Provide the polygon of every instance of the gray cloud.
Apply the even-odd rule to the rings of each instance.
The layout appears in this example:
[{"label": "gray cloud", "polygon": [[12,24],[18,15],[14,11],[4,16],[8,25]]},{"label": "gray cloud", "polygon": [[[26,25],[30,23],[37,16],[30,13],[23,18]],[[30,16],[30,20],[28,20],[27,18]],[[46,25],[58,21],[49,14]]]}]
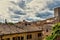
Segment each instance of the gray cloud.
[{"label": "gray cloud", "polygon": [[[0,11],[0,15],[2,15],[3,16],[3,14],[6,14],[4,15],[6,17],[3,17],[3,18],[7,18],[7,20],[10,20],[11,21],[12,19],[15,19],[15,21],[21,20],[20,19],[23,20],[24,18],[25,20],[29,20],[29,21],[32,20],[35,21],[36,20],[46,19],[47,18],[53,17],[54,15],[53,15],[53,9],[54,9],[54,7],[57,7],[60,6],[60,0],[23,0],[23,1],[22,0],[11,0],[9,1],[9,0],[3,0],[2,2],[0,2],[2,5],[0,5],[1,7],[0,9],[3,10],[3,12],[2,11]],[[8,9],[8,10],[5,10]],[[16,20],[17,17],[17,20]],[[6,5],[4,6],[4,5]],[[7,6],[7,5],[9,5]],[[2,8],[4,8],[2,9]],[[6,4],[5,4],[6,3]],[[5,15],[6,15],[6,16]]]},{"label": "gray cloud", "polygon": [[54,2],[50,4],[49,3],[47,7],[51,10],[52,10],[56,7],[60,7],[60,0],[54,0]]},{"label": "gray cloud", "polygon": [[21,11],[14,11],[15,14],[21,15],[25,15],[27,14]]},{"label": "gray cloud", "polygon": [[16,5],[18,4],[13,1],[10,1],[12,4]]},{"label": "gray cloud", "polygon": [[20,16],[15,15],[11,15],[11,18],[20,18]]},{"label": "gray cloud", "polygon": [[22,8],[23,10],[25,6],[26,6],[25,1],[21,0],[22,1],[18,2],[18,6]]},{"label": "gray cloud", "polygon": [[53,14],[49,12],[43,12],[45,13],[40,13],[36,14],[36,17],[39,17],[45,19],[53,17]]}]

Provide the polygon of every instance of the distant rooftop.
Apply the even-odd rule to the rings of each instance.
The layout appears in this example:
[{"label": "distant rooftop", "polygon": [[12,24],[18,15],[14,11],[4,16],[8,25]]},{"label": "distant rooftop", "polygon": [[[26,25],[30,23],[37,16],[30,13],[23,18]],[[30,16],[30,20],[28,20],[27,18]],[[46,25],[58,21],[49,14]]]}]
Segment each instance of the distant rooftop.
[{"label": "distant rooftop", "polygon": [[40,31],[42,30],[38,27],[31,27],[27,26],[29,27],[23,27],[22,25],[22,29],[19,25],[19,27],[13,24],[14,25],[8,24],[0,24],[0,35],[9,34],[20,33],[27,32]]}]

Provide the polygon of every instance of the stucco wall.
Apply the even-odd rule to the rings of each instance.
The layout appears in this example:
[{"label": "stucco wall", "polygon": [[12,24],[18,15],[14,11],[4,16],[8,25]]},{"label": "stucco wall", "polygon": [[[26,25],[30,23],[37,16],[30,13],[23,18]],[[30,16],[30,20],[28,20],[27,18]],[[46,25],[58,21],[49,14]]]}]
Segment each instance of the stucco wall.
[{"label": "stucco wall", "polygon": [[[24,37],[24,40],[42,40],[42,37],[38,37],[38,33],[42,33],[40,32],[34,32],[30,33],[23,33],[19,34],[7,35],[2,36],[2,39],[10,38],[10,40],[12,40],[13,37],[22,37],[20,36]],[[27,39],[27,35],[28,35],[31,34],[32,36],[32,38],[31,39]],[[1,40],[1,36],[0,38]]]}]

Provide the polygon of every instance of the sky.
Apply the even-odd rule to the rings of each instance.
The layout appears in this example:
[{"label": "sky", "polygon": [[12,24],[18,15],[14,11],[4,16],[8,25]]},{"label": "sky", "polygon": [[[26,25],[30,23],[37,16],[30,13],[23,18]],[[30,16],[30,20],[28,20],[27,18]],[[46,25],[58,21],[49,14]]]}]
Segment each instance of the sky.
[{"label": "sky", "polygon": [[44,20],[48,18],[54,17],[54,8],[59,7],[60,7],[60,0],[0,0],[0,22],[4,22],[4,21],[6,18],[8,22],[17,22],[25,20],[27,21],[31,21]]}]

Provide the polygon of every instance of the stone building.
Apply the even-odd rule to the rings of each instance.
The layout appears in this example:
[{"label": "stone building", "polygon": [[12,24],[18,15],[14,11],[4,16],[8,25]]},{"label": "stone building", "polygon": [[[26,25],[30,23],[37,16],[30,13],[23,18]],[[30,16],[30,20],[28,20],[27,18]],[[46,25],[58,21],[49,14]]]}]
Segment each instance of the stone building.
[{"label": "stone building", "polygon": [[38,27],[25,27],[27,26],[23,27],[22,25],[22,29],[20,26],[17,26],[14,24],[7,23],[9,24],[0,24],[0,40],[42,40],[42,30]]},{"label": "stone building", "polygon": [[56,8],[54,10],[54,15],[58,23],[59,21],[60,23],[60,7]]}]

